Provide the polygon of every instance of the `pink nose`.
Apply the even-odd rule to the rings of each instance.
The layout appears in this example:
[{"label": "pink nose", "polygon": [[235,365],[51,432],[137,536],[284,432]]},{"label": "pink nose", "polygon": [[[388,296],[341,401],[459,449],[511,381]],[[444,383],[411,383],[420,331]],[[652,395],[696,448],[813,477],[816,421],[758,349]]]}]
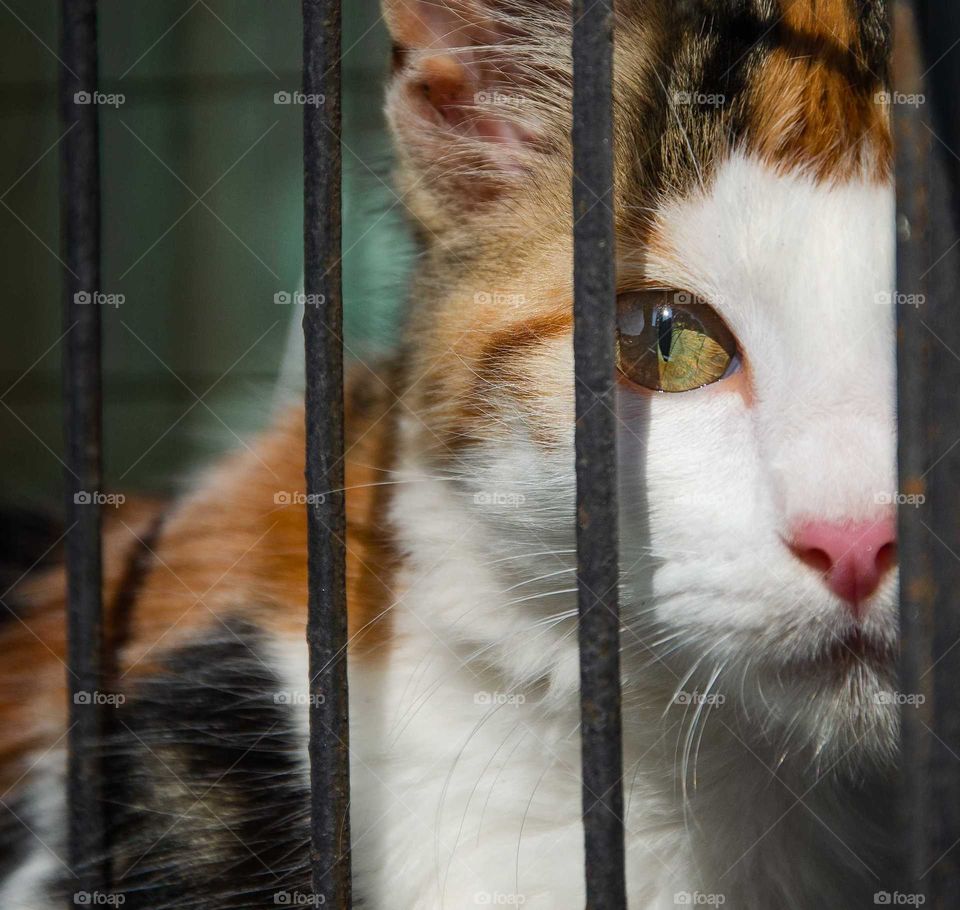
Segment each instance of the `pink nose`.
[{"label": "pink nose", "polygon": [[831,591],[848,603],[855,617],[861,620],[866,611],[863,604],[877,588],[886,571],[896,562],[896,528],[894,516],[888,516],[871,522],[851,523],[833,523],[822,521],[808,521],[797,526],[788,545],[800,559],[823,573],[825,582]]}]

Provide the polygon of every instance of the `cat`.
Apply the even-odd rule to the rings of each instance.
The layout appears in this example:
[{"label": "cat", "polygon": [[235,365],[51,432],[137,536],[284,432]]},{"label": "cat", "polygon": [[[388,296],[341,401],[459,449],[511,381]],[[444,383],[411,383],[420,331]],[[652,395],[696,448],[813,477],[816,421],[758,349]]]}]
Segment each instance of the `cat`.
[{"label": "cat", "polygon": [[[633,910],[699,905],[755,910],[869,907],[900,881],[888,820],[897,764],[894,314],[894,199],[888,102],[889,27],[881,0],[617,0],[615,26],[615,194],[618,296],[617,388],[627,888]],[[356,905],[375,910],[462,910],[480,905],[569,910],[585,906],[580,778],[573,431],[570,4],[565,0],[384,0],[394,49],[386,107],[398,154],[397,184],[420,244],[402,345],[391,365],[354,365],[346,394],[353,869]],[[95,897],[138,908],[237,908],[309,902],[303,410],[295,407],[249,448],[225,459],[183,499],[165,508],[132,500],[111,514],[105,536],[108,688],[112,891]],[[64,864],[63,574],[53,570],[20,585],[23,610],[3,631],[0,773],[13,864],[0,894],[4,910],[47,910],[72,890]]]}]

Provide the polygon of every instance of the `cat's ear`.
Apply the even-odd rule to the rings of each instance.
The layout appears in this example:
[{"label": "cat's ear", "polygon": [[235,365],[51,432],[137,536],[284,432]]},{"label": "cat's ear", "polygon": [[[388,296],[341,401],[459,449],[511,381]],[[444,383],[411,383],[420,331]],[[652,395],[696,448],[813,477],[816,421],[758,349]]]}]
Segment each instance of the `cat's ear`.
[{"label": "cat's ear", "polygon": [[[531,155],[542,154],[545,128],[541,112],[543,88],[531,74],[528,43],[524,44],[522,16],[504,14],[505,4],[496,0],[384,0],[384,11],[393,41],[393,74],[387,102],[388,117],[397,140],[402,161],[413,174],[414,179],[447,196],[455,195],[463,206],[492,199],[528,172]],[[521,6],[516,0],[507,6]]]}]

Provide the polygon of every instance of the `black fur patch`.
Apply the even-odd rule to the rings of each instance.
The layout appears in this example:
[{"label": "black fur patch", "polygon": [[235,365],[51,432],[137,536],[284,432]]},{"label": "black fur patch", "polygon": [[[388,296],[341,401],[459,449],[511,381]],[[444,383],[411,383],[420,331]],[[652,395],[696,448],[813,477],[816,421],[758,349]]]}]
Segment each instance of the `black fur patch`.
[{"label": "black fur patch", "polygon": [[221,635],[178,650],[165,661],[162,672],[136,686],[111,719],[112,732],[106,760],[113,894],[122,894],[126,910],[232,910],[280,905],[309,907],[309,788],[302,740],[296,734],[292,709],[279,694],[283,684],[261,658],[261,639],[251,626],[236,622]]},{"label": "black fur patch", "polygon": [[0,804],[0,883],[18,869],[20,865],[28,859],[29,850],[33,837],[30,832],[32,826],[27,807],[22,799],[12,800],[10,796],[5,796]]},{"label": "black fur patch", "polygon": [[61,556],[63,527],[50,513],[5,506],[0,509],[0,592],[6,609],[0,608],[0,622],[6,621],[12,614],[20,615],[22,605],[18,601],[16,588],[24,577],[59,560]]}]

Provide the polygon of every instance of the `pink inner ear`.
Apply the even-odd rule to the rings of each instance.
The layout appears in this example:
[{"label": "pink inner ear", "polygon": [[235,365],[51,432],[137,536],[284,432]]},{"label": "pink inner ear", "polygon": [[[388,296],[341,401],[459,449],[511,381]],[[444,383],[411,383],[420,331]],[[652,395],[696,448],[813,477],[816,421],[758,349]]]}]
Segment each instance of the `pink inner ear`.
[{"label": "pink inner ear", "polygon": [[513,97],[505,90],[487,89],[458,54],[443,54],[426,58],[422,63],[419,83],[423,98],[445,124],[467,135],[496,142],[517,143],[529,141],[531,137],[518,120],[507,115],[501,116],[490,110],[491,103],[496,104],[496,98],[508,99]]},{"label": "pink inner ear", "polygon": [[536,143],[536,132],[509,73],[509,64],[497,50],[501,47],[509,54],[500,25],[474,0],[385,0],[385,14],[396,45],[394,56],[395,100],[392,104],[394,121],[411,151],[435,161],[439,146],[459,138],[488,146],[487,154],[478,147],[450,146],[454,154],[480,154],[474,165],[475,172],[486,165],[502,174],[522,171],[522,164],[515,152]]},{"label": "pink inner ear", "polygon": [[420,75],[420,83],[425,99],[447,124],[458,127],[466,116],[468,107],[472,102],[472,92],[473,80],[468,69],[458,57],[450,53],[428,57],[422,61]]},{"label": "pink inner ear", "polygon": [[502,119],[488,118],[480,118],[479,122],[474,120],[474,127],[480,137],[492,141],[513,144],[526,144],[534,141],[533,135],[519,123]]}]

